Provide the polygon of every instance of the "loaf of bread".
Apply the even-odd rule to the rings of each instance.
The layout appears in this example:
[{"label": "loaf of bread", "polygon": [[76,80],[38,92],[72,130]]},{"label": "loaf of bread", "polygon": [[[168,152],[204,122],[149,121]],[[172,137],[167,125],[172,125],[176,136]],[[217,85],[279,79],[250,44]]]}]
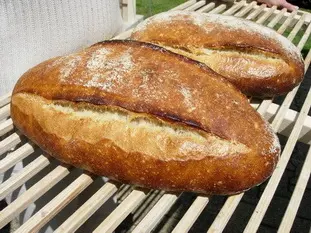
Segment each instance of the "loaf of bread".
[{"label": "loaf of bread", "polygon": [[266,97],[283,94],[288,92],[301,82],[304,74],[304,67],[302,58],[298,49],[288,40],[273,30],[250,21],[230,16],[192,12],[186,12],[174,11],[159,14],[147,19],[136,27],[131,35],[131,39],[157,44],[172,51],[186,56],[204,63],[218,73],[225,77],[244,93],[251,96]]},{"label": "loaf of bread", "polygon": [[247,99],[233,85],[201,63],[171,52],[155,45],[132,41],[108,41],[96,44],[80,53],[48,60],[26,72],[19,80],[15,87],[12,97],[11,114],[15,126],[45,151],[62,161],[112,179],[144,187],[176,191],[191,191],[210,194],[230,194],[240,192],[260,183],[269,177],[275,167],[280,151],[278,139],[269,126],[249,104]]}]

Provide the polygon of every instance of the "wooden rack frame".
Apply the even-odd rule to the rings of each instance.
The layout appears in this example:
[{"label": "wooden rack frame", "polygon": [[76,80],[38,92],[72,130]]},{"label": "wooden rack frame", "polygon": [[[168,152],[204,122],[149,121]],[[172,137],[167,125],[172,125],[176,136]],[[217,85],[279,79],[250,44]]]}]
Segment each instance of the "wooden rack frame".
[{"label": "wooden rack frame", "polygon": [[[119,184],[108,181],[99,189],[67,219],[61,225],[55,232],[74,232],[91,217],[98,208],[118,193],[122,196],[118,205],[96,228],[94,232],[111,232],[118,227],[129,214],[139,212],[139,217],[133,223],[130,229],[131,232],[151,232],[178,199],[180,194],[167,193],[155,190],[151,191]],[[274,130],[287,138],[287,142],[282,152],[281,158],[272,176],[269,180],[245,228],[243,232],[256,232],[262,222],[293,152],[295,146],[298,141],[309,144],[311,140],[311,120],[308,114],[311,104],[311,91],[309,91],[300,111],[291,110],[290,106],[298,92],[298,87],[286,95],[281,105],[275,104],[272,99],[262,101],[250,99],[252,106],[264,117],[269,120]],[[286,13],[286,9],[278,10],[274,7],[268,8],[265,4],[259,5],[254,1],[250,3],[243,1],[237,2],[230,8],[223,4],[217,6],[212,2],[191,0],[171,10],[179,10],[218,13],[246,18],[272,28],[279,24],[277,31],[282,34],[287,30],[291,30],[287,38],[292,41],[300,30],[304,34],[296,46],[302,50],[311,33],[310,14],[303,12]],[[36,148],[31,142],[22,140],[22,135],[14,130],[10,114],[10,94],[0,97],[0,136],[4,137],[0,144],[0,156],[6,153],[5,157],[0,160],[0,172],[3,173],[22,160],[30,157]],[[67,187],[61,191],[15,232],[31,232],[39,230],[94,181],[94,177],[85,172],[79,176]],[[35,201],[65,177],[71,176],[73,170],[70,166],[59,164],[7,207],[0,212],[0,229],[17,216],[31,203]],[[310,208],[310,206],[300,206],[311,173],[311,150],[309,149],[285,213],[279,213],[284,216],[277,232],[290,232],[299,207],[304,208]],[[0,199],[11,193],[46,167],[50,166],[52,159],[45,155],[41,155],[36,157],[21,171],[0,184]],[[173,232],[188,232],[213,197],[197,196],[178,223],[174,227]],[[242,200],[244,193],[228,197],[214,220],[207,230],[209,232],[222,232]],[[136,1],[129,0],[121,2],[129,4],[122,6],[129,11],[123,16],[132,22],[135,10],[128,6]],[[308,69],[311,59],[311,51],[304,58],[305,68]],[[131,34],[130,30],[116,37],[117,39],[126,38]],[[15,148],[8,153],[7,153],[11,148]],[[143,208],[144,214],[140,213]]]}]

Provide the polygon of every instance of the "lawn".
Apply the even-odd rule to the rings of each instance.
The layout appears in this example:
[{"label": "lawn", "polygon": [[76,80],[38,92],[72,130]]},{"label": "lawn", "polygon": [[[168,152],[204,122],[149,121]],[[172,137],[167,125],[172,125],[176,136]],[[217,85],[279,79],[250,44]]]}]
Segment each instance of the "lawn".
[{"label": "lawn", "polygon": [[176,6],[181,4],[187,0],[136,0],[137,12],[137,13],[145,16],[146,17],[171,9]]}]

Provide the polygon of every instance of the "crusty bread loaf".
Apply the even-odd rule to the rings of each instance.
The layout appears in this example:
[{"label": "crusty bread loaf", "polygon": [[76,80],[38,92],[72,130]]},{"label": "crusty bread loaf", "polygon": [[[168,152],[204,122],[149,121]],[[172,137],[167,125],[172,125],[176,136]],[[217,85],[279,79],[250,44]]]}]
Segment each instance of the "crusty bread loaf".
[{"label": "crusty bread loaf", "polygon": [[64,162],[116,180],[145,187],[169,190],[184,190],[212,194],[228,194],[240,192],[260,183],[270,176],[276,164],[280,151],[278,139],[269,126],[249,104],[247,99],[231,84],[202,64],[154,45],[135,41],[110,41],[97,44],[79,53],[49,60],[31,69],[22,76],[16,85],[12,96],[11,113],[14,125],[48,153]]},{"label": "crusty bread loaf", "polygon": [[172,51],[189,57],[204,63],[218,73],[225,77],[247,95],[262,97],[284,94],[291,90],[302,81],[304,71],[304,67],[301,55],[297,48],[288,40],[273,30],[250,21],[230,16],[192,12],[186,12],[174,11],[159,14],[148,19],[143,22],[136,27],[133,32],[131,38],[136,40],[148,42],[162,46]]}]

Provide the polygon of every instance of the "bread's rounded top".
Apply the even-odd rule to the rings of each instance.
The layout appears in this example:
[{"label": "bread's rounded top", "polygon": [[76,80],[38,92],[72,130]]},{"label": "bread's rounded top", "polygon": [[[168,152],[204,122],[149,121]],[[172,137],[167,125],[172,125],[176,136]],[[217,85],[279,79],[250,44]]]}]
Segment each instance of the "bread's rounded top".
[{"label": "bread's rounded top", "polygon": [[280,148],[277,138],[271,128],[249,104],[247,99],[232,85],[219,75],[215,73],[203,64],[173,53],[154,45],[132,41],[107,41],[95,45],[81,52],[67,56],[54,58],[42,63],[26,72],[16,84],[13,95],[17,93],[30,93],[41,96],[50,100],[61,100],[119,107],[132,112],[148,114],[174,124],[178,124],[205,131],[225,140],[241,143],[245,145],[258,155],[275,156],[279,154]]},{"label": "bread's rounded top", "polygon": [[235,17],[216,14],[210,14],[185,11],[171,11],[156,15],[147,19],[138,25],[134,30],[131,37],[132,39],[150,42],[156,42],[160,44],[174,44],[177,46],[200,46],[206,48],[243,48],[266,51],[284,56],[288,59],[294,59],[298,63],[302,63],[302,58],[300,52],[297,47],[287,39],[272,29],[258,24],[248,20]]}]

